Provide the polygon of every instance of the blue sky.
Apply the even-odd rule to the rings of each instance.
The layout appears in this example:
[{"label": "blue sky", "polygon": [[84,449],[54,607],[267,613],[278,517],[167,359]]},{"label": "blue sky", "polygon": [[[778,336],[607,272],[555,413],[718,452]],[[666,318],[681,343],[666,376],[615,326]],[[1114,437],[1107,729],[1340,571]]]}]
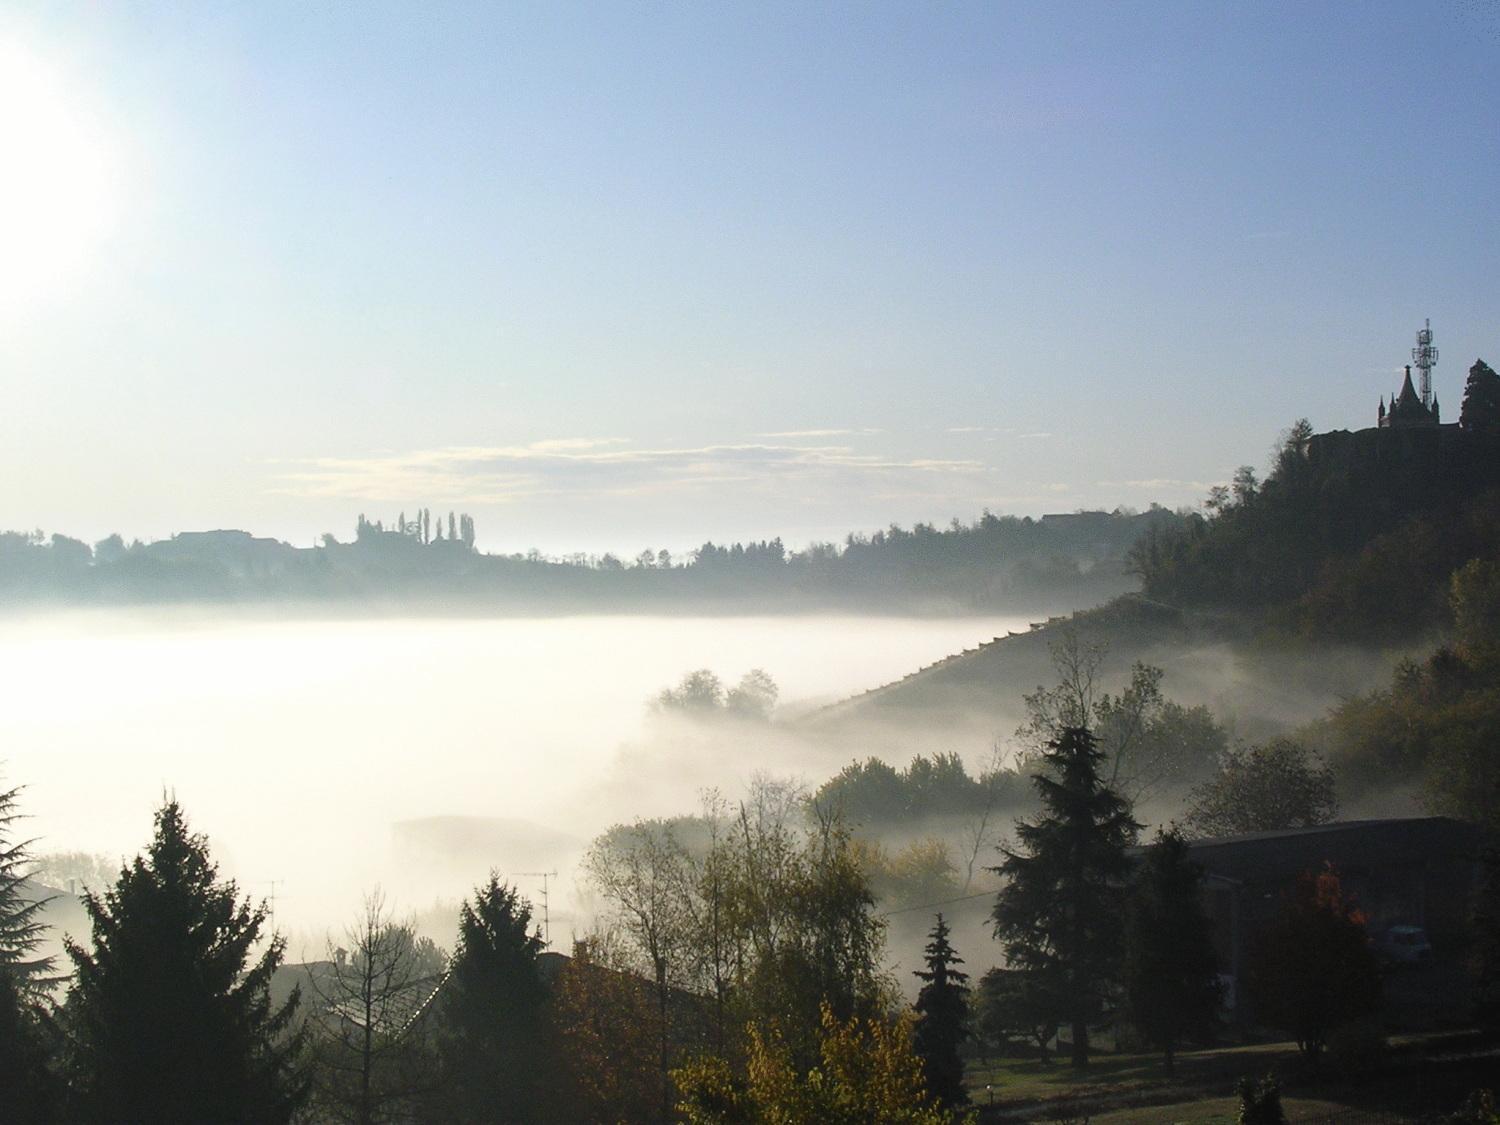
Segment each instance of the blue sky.
[{"label": "blue sky", "polygon": [[[487,549],[619,550],[781,534],[794,544],[897,521],[1194,501],[1241,463],[1264,464],[1278,431],[1303,414],[1319,429],[1366,426],[1428,316],[1442,352],[1435,384],[1451,418],[1472,359],[1499,360],[1500,168],[1500,8],[1478,1],[1416,4],[660,5],[29,5],[0,15],[0,45],[38,65],[99,191],[81,201],[52,190],[0,217],[0,231],[67,231],[69,268],[32,287],[38,262],[0,266],[0,429],[0,526],[147,537],[191,527],[239,526],[297,541],[419,505],[472,511]],[[37,119],[46,98],[19,96],[0,115],[0,142]]]}]

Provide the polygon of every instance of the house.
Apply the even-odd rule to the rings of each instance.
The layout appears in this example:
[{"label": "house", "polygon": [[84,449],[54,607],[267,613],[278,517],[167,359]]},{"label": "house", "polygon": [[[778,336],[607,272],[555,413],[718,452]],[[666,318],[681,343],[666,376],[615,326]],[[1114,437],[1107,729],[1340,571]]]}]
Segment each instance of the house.
[{"label": "house", "polygon": [[1388,1001],[1397,1001],[1393,1015],[1401,1020],[1404,994],[1439,1004],[1462,1004],[1462,996],[1449,996],[1455,988],[1462,993],[1462,960],[1472,899],[1478,880],[1479,833],[1473,825],[1447,817],[1414,817],[1340,822],[1320,826],[1190,841],[1190,858],[1204,869],[1206,905],[1226,987],[1226,1006],[1240,1019],[1246,1014],[1239,988],[1257,932],[1279,911],[1283,898],[1301,874],[1332,867],[1367,918],[1372,937],[1397,926],[1422,926],[1432,943],[1432,962],[1420,987],[1388,989]]}]

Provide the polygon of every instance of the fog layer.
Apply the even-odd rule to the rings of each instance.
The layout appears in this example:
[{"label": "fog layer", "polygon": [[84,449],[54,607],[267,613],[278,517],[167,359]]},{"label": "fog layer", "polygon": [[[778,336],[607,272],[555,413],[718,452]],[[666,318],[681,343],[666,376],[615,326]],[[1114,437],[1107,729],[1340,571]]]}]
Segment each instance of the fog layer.
[{"label": "fog layer", "polygon": [[455,897],[492,867],[510,873],[560,867],[564,897],[573,887],[568,861],[594,834],[615,820],[689,811],[706,783],[736,791],[758,769],[822,780],[848,758],[772,731],[713,752],[698,739],[679,747],[646,729],[645,701],[691,668],[708,667],[731,679],[756,666],[774,675],[786,704],[833,698],[883,683],[937,658],[1026,625],[1019,619],[573,617],[545,619],[248,623],[217,618],[73,614],[9,624],[0,637],[0,678],[8,697],[0,717],[0,767],[9,781],[27,786],[23,799],[38,852],[85,851],[126,858],[143,847],[163,791],[176,792],[228,875],[256,896],[274,896],[278,925],[298,935],[341,924],[376,882],[412,908]]}]

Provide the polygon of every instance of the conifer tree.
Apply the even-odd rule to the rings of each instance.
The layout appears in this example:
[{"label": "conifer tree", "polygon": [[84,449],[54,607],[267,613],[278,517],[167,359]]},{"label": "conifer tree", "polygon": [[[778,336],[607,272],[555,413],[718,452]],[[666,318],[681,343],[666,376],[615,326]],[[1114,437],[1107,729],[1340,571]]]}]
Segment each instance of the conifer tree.
[{"label": "conifer tree", "polygon": [[300,1064],[304,1036],[290,1027],[300,996],[272,1008],[268,982],[283,958],[284,938],[272,935],[257,959],[252,953],[263,938],[267,909],[239,899],[234,881],[220,881],[203,836],[190,833],[181,807],[173,798],[155,814],[155,835],[145,854],[122,869],[114,888],[82,898],[94,932],[91,952],[70,941],[66,948],[76,970],[65,1013],[79,1102],[77,1117],[84,1120],[174,1122],[288,1122],[307,1092]]},{"label": "conifer tree", "polygon": [[918,1018],[914,1030],[914,1051],[921,1058],[928,1091],[940,1107],[949,1108],[966,1103],[967,1094],[963,1086],[964,1065],[958,1049],[968,1035],[968,975],[954,967],[964,963],[949,942],[950,928],[939,912],[925,949],[926,971],[918,970],[913,974],[925,982],[914,1005]]},{"label": "conifer tree", "polygon": [[1099,773],[1104,756],[1087,727],[1064,727],[1039,758],[1044,771],[1032,777],[1044,808],[1034,821],[1017,821],[1018,850],[1002,849],[1004,860],[994,871],[1005,879],[992,914],[995,936],[1001,941],[1010,966],[1035,974],[1047,993],[1060,997],[1062,1021],[1072,1030],[1072,1063],[1076,1068],[1088,1065],[1088,1025],[1097,1018],[1117,970],[1123,884],[1131,868],[1126,852],[1139,829],[1124,798],[1103,784]]},{"label": "conifer tree", "polygon": [[1186,843],[1176,831],[1161,832],[1146,852],[1131,889],[1125,917],[1123,990],[1126,1017],[1155,1046],[1163,1051],[1167,1070],[1172,1071],[1176,1049],[1186,1040],[1206,1038],[1212,1031],[1219,999],[1216,957],[1208,921],[1200,901],[1202,870],[1190,860]]},{"label": "conifer tree", "polygon": [[1500,433],[1500,375],[1482,360],[1476,360],[1469,372],[1461,405],[1460,426],[1467,431],[1495,434]]},{"label": "conifer tree", "polygon": [[47,900],[27,896],[21,888],[31,868],[30,841],[15,838],[14,829],[22,814],[17,809],[20,787],[0,791],[0,1120],[45,1122],[56,1118],[58,1083],[48,1063],[53,1027],[44,990],[51,979],[52,959],[34,955],[44,926],[38,915]]},{"label": "conifer tree", "polygon": [[540,975],[538,958],[544,947],[541,937],[532,930],[531,904],[492,874],[461,907],[459,935],[449,974],[440,992],[442,1024],[438,1036],[442,1089],[440,1117],[465,1122],[526,1122],[547,1120],[545,1062],[548,1056],[546,1008],[549,992]]},{"label": "conifer tree", "polygon": [[22,890],[31,866],[30,840],[14,838],[15,828],[22,816],[17,805],[21,787],[13,787],[7,790],[0,790],[0,971],[8,976],[21,997],[36,996],[44,989],[52,968],[52,959],[35,957],[35,951],[45,927],[39,916],[46,900],[27,897]]}]

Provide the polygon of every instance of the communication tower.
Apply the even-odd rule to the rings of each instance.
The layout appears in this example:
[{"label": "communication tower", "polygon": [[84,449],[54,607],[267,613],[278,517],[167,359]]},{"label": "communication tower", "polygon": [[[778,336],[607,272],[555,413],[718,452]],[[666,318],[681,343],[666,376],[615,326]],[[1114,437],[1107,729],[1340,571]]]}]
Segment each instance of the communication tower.
[{"label": "communication tower", "polygon": [[1433,342],[1434,337],[1430,325],[1430,319],[1426,319],[1424,328],[1417,332],[1417,346],[1411,350],[1413,365],[1420,373],[1420,397],[1423,406],[1430,409],[1432,405],[1431,368],[1437,364],[1439,353]]}]

